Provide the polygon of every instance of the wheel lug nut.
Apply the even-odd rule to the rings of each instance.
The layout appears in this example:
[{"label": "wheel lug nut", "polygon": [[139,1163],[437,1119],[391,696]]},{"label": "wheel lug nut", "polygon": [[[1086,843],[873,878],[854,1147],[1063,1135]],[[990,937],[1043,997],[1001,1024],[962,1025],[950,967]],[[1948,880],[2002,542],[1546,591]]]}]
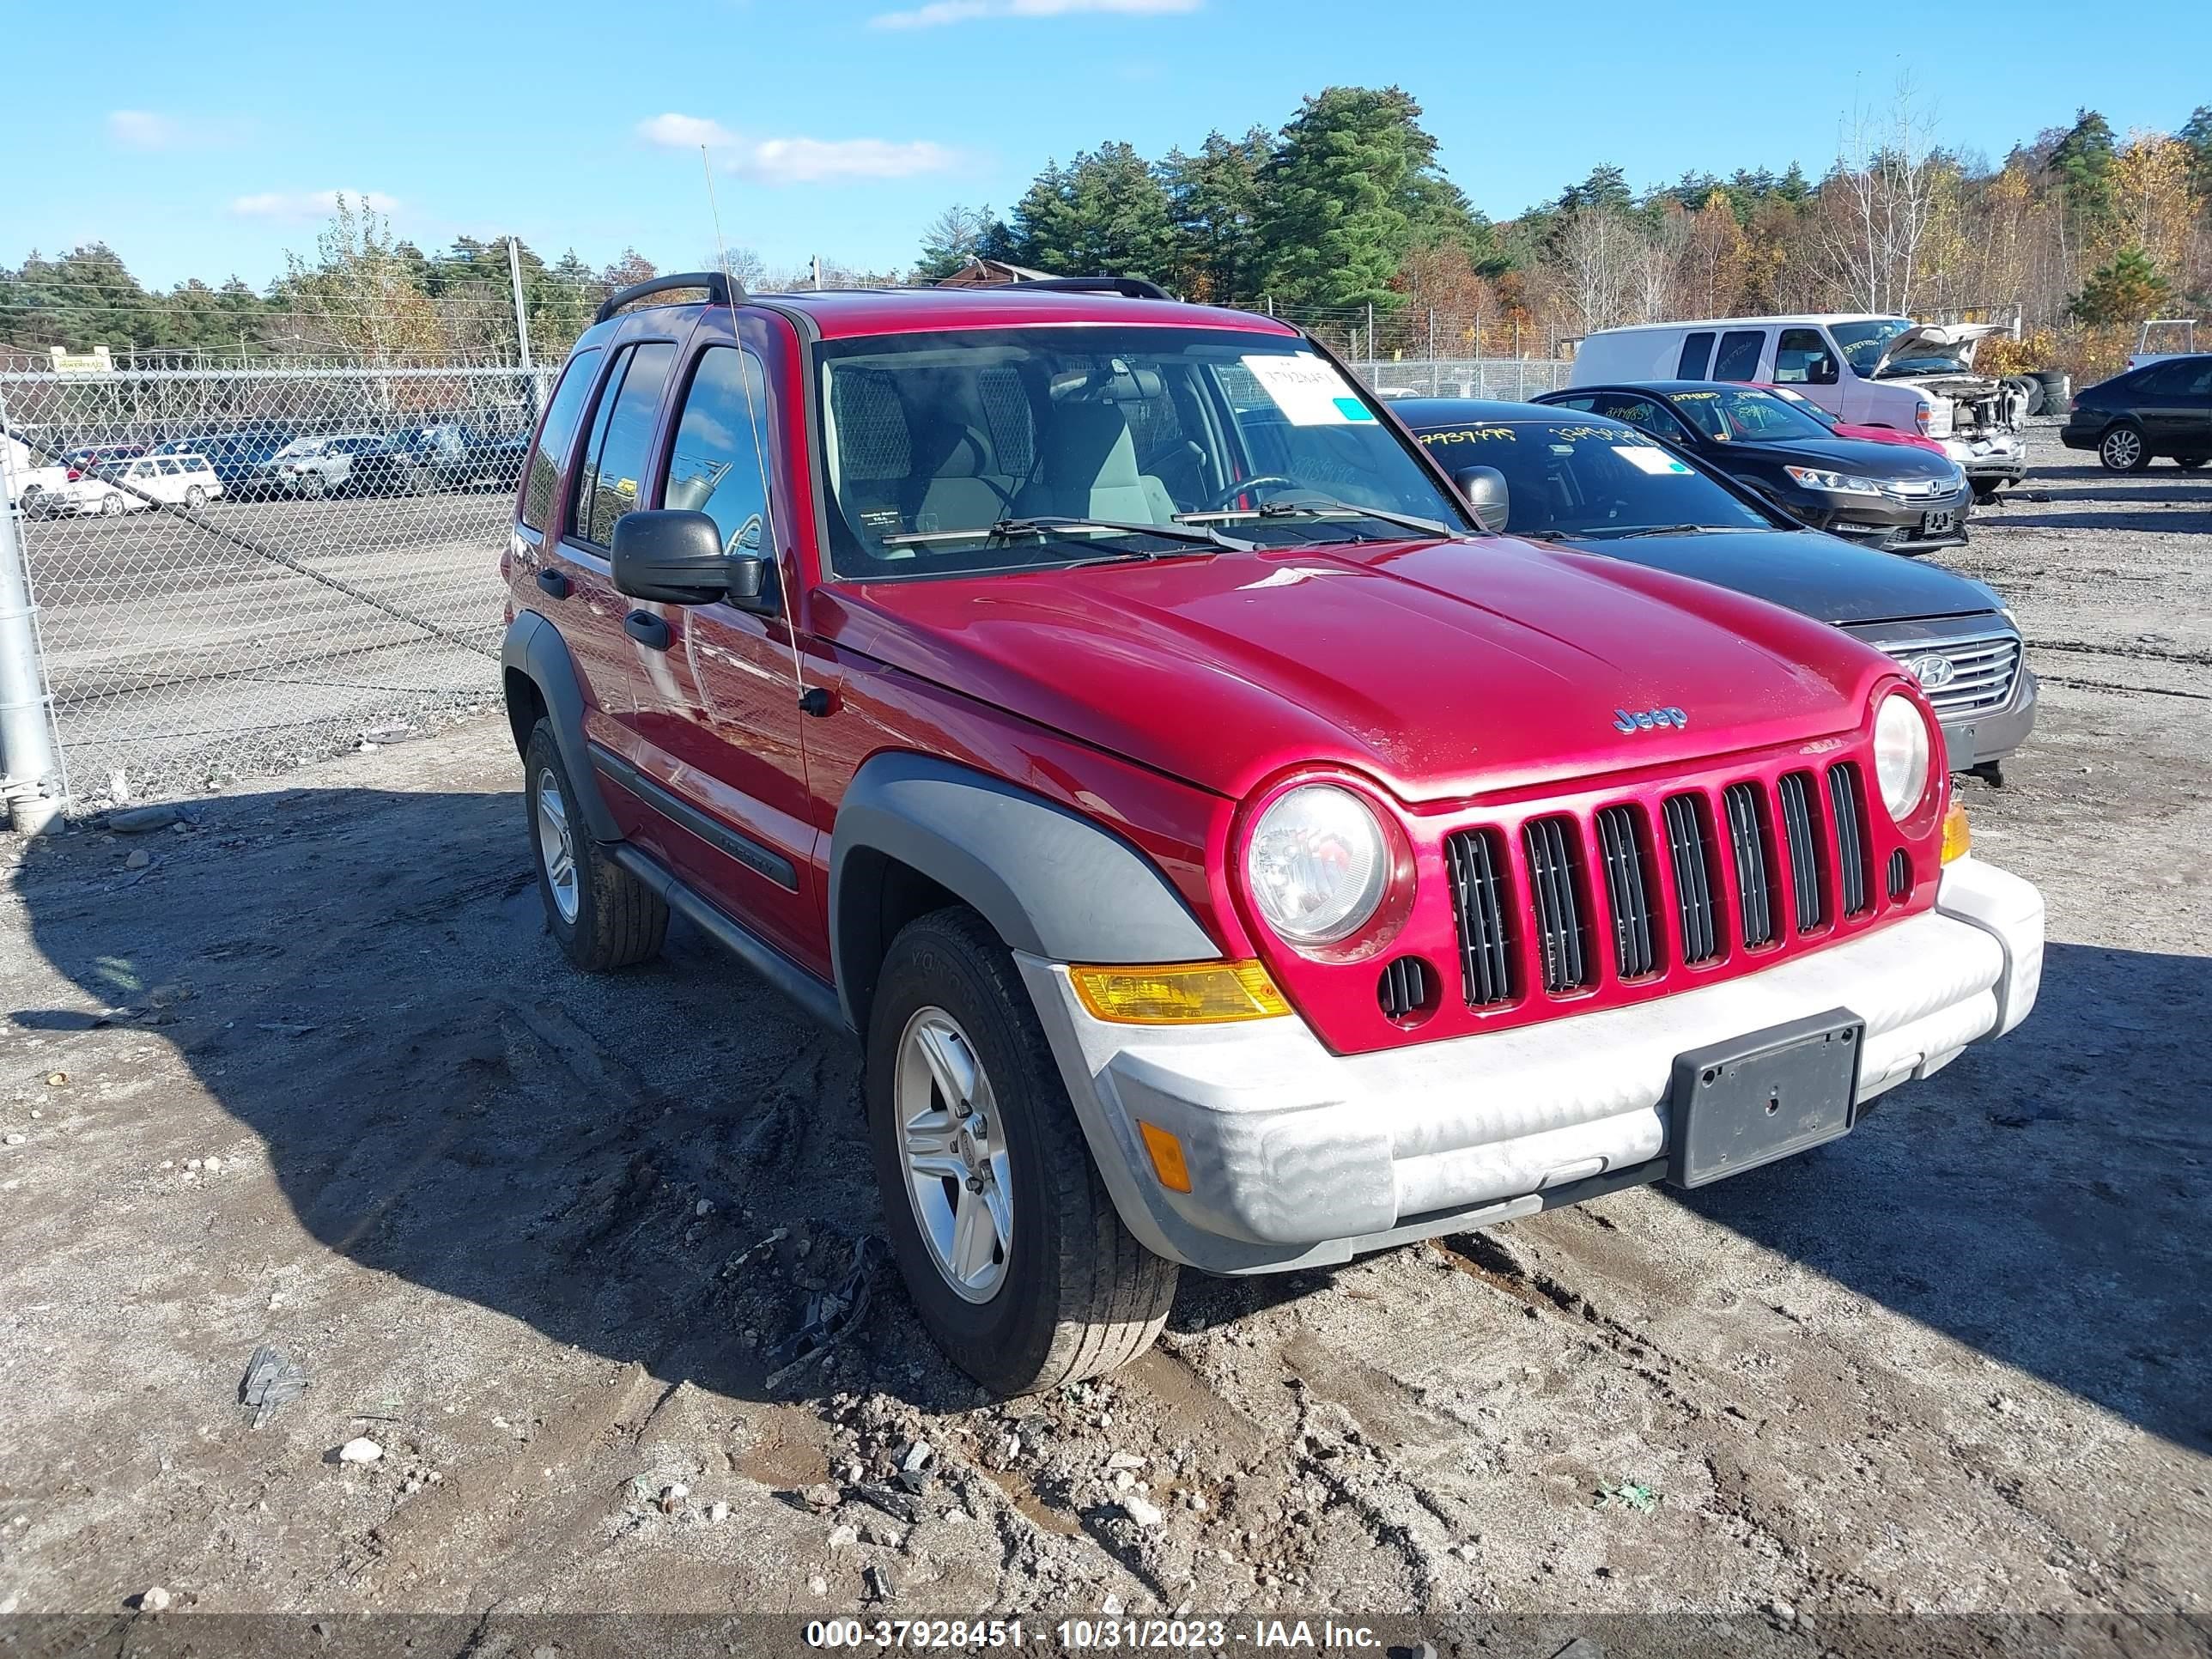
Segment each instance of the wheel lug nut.
[{"label": "wheel lug nut", "polygon": [[967,1188],[972,1193],[980,1194],[983,1189],[984,1184],[982,1178],[979,1176],[970,1176],[966,1182]]}]

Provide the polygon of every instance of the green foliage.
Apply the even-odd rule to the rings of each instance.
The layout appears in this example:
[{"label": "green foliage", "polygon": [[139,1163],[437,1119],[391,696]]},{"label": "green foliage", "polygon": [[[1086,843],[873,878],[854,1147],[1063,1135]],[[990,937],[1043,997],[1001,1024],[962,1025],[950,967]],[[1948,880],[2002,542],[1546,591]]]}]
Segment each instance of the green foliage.
[{"label": "green foliage", "polygon": [[2191,156],[2191,179],[2195,188],[2202,194],[2212,197],[2212,105],[2198,106],[2176,135],[2189,149]]},{"label": "green foliage", "polygon": [[1006,256],[1017,264],[1068,275],[1119,274],[1172,281],[1176,275],[1178,238],[1166,190],[1155,170],[1127,143],[1115,142],[1078,155],[1066,166],[1051,165],[1040,173],[1012,210]]},{"label": "green foliage", "polygon": [[1256,294],[1265,265],[1255,235],[1262,198],[1261,176],[1272,153],[1273,137],[1267,129],[1256,126],[1235,141],[1212,131],[1196,155],[1173,149],[1158,169],[1167,191],[1179,241],[1176,276],[1178,290],[1194,300],[1222,303]]},{"label": "green foliage", "polygon": [[2078,110],[2075,124],[2059,139],[2045,166],[2057,184],[2062,201],[2073,223],[2085,229],[2110,221],[2117,207],[2111,173],[2118,155],[2118,144],[2110,125],[2099,112]]},{"label": "green foliage", "polygon": [[1300,112],[1286,125],[1262,177],[1263,194],[1255,222],[1268,292],[1290,303],[1393,307],[1402,301],[1390,285],[1407,254],[1414,247],[1472,234],[1473,222],[1464,196],[1435,168],[1436,140],[1419,125],[1420,106],[1401,89],[1333,87],[1305,100]]},{"label": "green foliage", "polygon": [[2156,270],[2147,252],[2136,244],[2122,247],[2109,262],[2095,269],[2069,305],[2069,314],[2076,320],[2092,325],[2139,322],[2153,314],[2168,289],[2167,281]]},{"label": "green foliage", "polygon": [[988,205],[972,208],[957,204],[942,211],[925,230],[921,256],[914,270],[917,281],[936,283],[963,267],[970,258],[985,252],[995,233],[1004,234]]}]

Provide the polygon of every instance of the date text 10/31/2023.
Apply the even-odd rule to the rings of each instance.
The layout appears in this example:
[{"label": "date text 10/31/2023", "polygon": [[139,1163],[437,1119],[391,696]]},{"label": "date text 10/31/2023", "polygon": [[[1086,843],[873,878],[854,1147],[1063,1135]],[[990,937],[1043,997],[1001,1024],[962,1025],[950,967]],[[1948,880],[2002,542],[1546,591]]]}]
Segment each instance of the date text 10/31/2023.
[{"label": "date text 10/31/2023", "polygon": [[1069,1651],[1117,1649],[1207,1653],[1247,1649],[1255,1651],[1382,1651],[1384,1638],[1368,1626],[1335,1621],[1253,1618],[1234,1622],[1224,1620],[1082,1618],[1064,1620],[1025,1632],[1021,1620],[888,1620],[835,1619],[811,1622],[805,1632],[808,1645],[820,1649],[908,1650],[977,1650],[1023,1647],[1025,1641],[1040,1648]]}]

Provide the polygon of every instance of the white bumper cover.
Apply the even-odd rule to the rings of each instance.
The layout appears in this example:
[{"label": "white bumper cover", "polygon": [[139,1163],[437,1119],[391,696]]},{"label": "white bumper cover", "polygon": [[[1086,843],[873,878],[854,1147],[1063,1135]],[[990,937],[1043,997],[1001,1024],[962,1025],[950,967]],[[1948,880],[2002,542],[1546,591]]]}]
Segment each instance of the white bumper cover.
[{"label": "white bumper cover", "polygon": [[[1938,1070],[1970,1042],[2004,1034],[2027,1014],[2039,990],[2043,949],[2043,901],[2029,883],[1968,857],[1945,870],[1936,911],[1771,969],[1644,1004],[1352,1057],[1331,1054],[1297,1017],[1212,1026],[1145,1028],[1099,1022],[1079,1006],[1063,965],[1017,954],[1095,1156],[1123,1218],[1150,1249],[1176,1261],[1218,1273],[1275,1271],[1346,1260],[1358,1251],[1502,1219],[1659,1176],[1667,1139],[1667,1100],[1675,1055],[1841,1006],[1865,1021],[1859,1100]],[[1171,1193],[1155,1180],[1134,1125],[1140,1117],[1179,1136],[1194,1191]]]}]

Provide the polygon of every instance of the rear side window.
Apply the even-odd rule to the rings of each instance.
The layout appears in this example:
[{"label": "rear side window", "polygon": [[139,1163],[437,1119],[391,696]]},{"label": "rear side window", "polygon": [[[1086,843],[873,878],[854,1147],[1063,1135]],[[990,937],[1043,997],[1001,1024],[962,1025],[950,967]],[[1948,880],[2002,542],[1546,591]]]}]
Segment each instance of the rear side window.
[{"label": "rear side window", "polygon": [[1684,341],[1677,367],[1675,379],[1701,380],[1707,377],[1716,334],[1711,331],[1699,331],[1688,333]]},{"label": "rear side window", "polygon": [[1728,331],[1722,337],[1711,378],[1722,381],[1747,382],[1755,379],[1765,338],[1764,330]]},{"label": "rear side window", "polygon": [[762,364],[751,352],[718,345],[702,353],[688,391],[670,457],[661,504],[668,509],[705,511],[715,520],[728,551],[773,555],[766,526],[769,509],[765,443],[769,407]]},{"label": "rear side window", "polygon": [[610,546],[615,521],[638,505],[640,485],[665,380],[675,352],[672,343],[654,343],[631,347],[608,378],[578,482],[573,523],[576,538],[598,548]]},{"label": "rear side window", "polygon": [[569,449],[578,421],[599,363],[600,349],[596,347],[575,354],[569,361],[552,400],[529,462],[521,510],[522,523],[532,529],[544,532],[553,514],[559,469]]}]

